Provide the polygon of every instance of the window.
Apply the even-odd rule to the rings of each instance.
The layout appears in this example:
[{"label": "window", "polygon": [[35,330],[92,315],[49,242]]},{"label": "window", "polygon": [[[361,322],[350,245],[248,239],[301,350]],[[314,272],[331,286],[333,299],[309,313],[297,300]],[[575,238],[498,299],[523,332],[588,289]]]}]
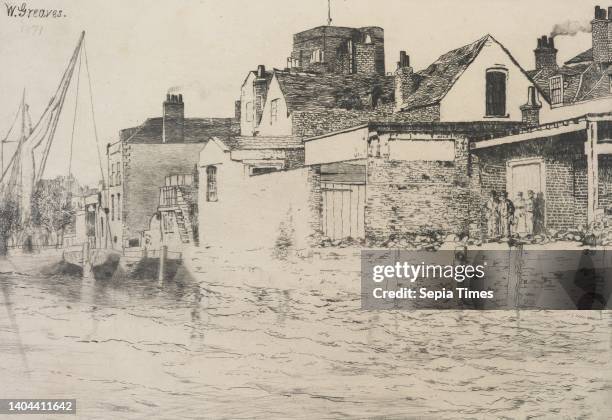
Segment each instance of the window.
[{"label": "window", "polygon": [[114,163],[111,163],[111,172],[109,178],[109,186],[113,186],[114,184]]},{"label": "window", "polygon": [[279,99],[273,99],[270,104],[270,122],[271,124],[277,121],[278,117],[278,107]]},{"label": "window", "polygon": [[121,185],[121,163],[119,162],[117,162],[116,167],[116,185]]},{"label": "window", "polygon": [[253,113],[253,103],[251,102],[247,102],[245,108],[246,108],[245,115],[246,121],[249,122],[253,121],[254,114]]},{"label": "window", "polygon": [[120,220],[121,220],[121,194],[117,194],[117,219]]},{"label": "window", "polygon": [[368,34],[366,34],[364,42],[366,44],[371,44],[372,42],[371,36]]},{"label": "window", "polygon": [[608,76],[609,80],[609,92],[612,93],[612,74],[611,74]]},{"label": "window", "polygon": [[214,166],[208,166],[206,170],[207,176],[207,194],[206,198],[208,202],[217,201],[217,168]]},{"label": "window", "polygon": [[558,104],[563,102],[563,89],[562,76],[556,76],[550,78],[549,83],[550,92],[552,104]]},{"label": "window", "polygon": [[487,70],[486,77],[486,116],[506,117],[506,86],[507,72],[503,69],[493,69]]},{"label": "window", "polygon": [[115,212],[115,196],[113,195],[111,195],[111,220],[113,220],[114,222],[115,216],[114,218]]},{"label": "window", "polygon": [[323,62],[323,52],[319,49],[314,49],[311,54],[310,61],[312,63],[318,63]]}]

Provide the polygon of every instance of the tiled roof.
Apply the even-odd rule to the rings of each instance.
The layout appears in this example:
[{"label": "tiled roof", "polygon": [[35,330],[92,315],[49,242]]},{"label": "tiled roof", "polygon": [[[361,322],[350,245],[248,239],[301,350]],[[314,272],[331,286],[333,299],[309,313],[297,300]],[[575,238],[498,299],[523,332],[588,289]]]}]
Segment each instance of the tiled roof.
[{"label": "tiled roof", "polygon": [[565,66],[552,70],[538,70],[533,77],[540,90],[545,92],[549,96],[549,79],[554,76],[562,75],[564,79],[564,103],[568,104],[590,100],[600,99],[611,95],[609,88],[610,69],[604,69],[592,62],[581,62],[576,61],[575,64]]},{"label": "tiled roof", "polygon": [[291,136],[276,137],[258,136],[253,137],[241,136],[233,137],[223,142],[231,149],[234,150],[251,150],[274,149],[299,149],[304,147],[302,140],[300,138]]},{"label": "tiled roof", "polygon": [[414,91],[407,99],[401,107],[405,110],[430,105],[439,102],[447,93],[458,78],[467,68],[477,56],[491,35],[487,35],[472,43],[448,52],[441,56],[427,68],[414,74],[413,78],[414,86]]},{"label": "tiled roof", "polygon": [[381,103],[389,103],[393,101],[394,93],[394,80],[393,76],[354,74],[349,75],[343,74],[321,74],[275,70],[275,76],[278,81],[288,107],[288,112],[327,108],[358,109],[371,109],[372,93],[376,92]]},{"label": "tiled roof", "polygon": [[[194,143],[205,142],[212,137],[227,138],[239,132],[239,122],[232,118],[185,118],[184,123],[184,143]],[[121,138],[128,143],[162,143],[163,131],[163,119],[160,117],[147,119],[142,125],[121,130]]]},{"label": "tiled roof", "polygon": [[592,62],[593,60],[592,48],[591,48],[577,55],[564,63],[568,65],[587,62]]},{"label": "tiled roof", "polygon": [[[484,46],[489,42],[497,43],[518,68],[531,80],[532,75],[522,69],[520,65],[505,47],[491,36],[488,34],[474,42],[456,49],[450,51],[442,55],[438,59],[425,69],[415,73],[413,77],[414,91],[407,99],[402,106],[402,110],[407,110],[432,105],[440,102],[449,91],[457,80],[470,65],[479,54]],[[548,96],[544,97],[548,100]]]}]

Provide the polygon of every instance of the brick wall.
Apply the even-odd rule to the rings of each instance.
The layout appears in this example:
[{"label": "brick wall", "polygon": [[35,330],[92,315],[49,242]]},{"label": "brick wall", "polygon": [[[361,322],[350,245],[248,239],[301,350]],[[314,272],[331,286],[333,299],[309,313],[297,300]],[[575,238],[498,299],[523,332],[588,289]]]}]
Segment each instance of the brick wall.
[{"label": "brick wall", "polygon": [[[474,190],[474,200],[479,202],[481,208],[487,200],[489,191],[494,190],[498,192],[505,191],[507,182],[506,171],[508,161],[513,159],[534,158],[544,158],[546,185],[545,194],[546,218],[546,227],[554,229],[571,229],[586,224],[586,158],[584,154],[584,141],[583,134],[575,134],[498,146],[486,149],[475,150],[471,165],[472,184],[476,188],[476,180],[480,179],[480,191]],[[473,203],[472,208],[476,209],[478,203]]]},{"label": "brick wall", "polygon": [[427,234],[434,231],[457,234],[466,233],[469,225],[468,201],[470,196],[470,186],[467,171],[468,156],[466,148],[467,141],[463,139],[455,139],[456,161],[403,161],[372,157],[368,159],[367,176],[365,229],[368,242],[384,240],[395,234]]},{"label": "brick wall", "polygon": [[157,210],[159,199],[159,188],[164,185],[166,176],[172,174],[192,173],[199,158],[199,153],[205,144],[201,143],[142,144],[127,144],[123,148],[124,173],[123,216],[123,241],[140,237],[140,232],[149,229],[149,220]]},{"label": "brick wall", "polygon": [[377,66],[376,57],[376,46],[373,44],[355,44],[355,64],[357,73],[376,73],[377,71],[376,64]]},{"label": "brick wall", "polygon": [[326,108],[317,110],[301,111],[292,112],[293,134],[298,136],[307,137],[311,137],[341,130],[374,121],[381,123],[388,122],[428,122],[439,121],[439,105],[415,109],[407,112],[393,113],[393,103],[388,103],[374,110],[360,110],[328,109]]}]

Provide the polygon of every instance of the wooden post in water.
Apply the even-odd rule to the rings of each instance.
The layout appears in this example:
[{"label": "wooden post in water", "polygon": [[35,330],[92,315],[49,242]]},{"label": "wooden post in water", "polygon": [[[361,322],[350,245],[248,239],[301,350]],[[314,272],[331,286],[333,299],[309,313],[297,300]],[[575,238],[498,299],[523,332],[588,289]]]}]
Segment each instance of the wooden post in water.
[{"label": "wooden post in water", "polygon": [[158,280],[159,282],[163,282],[165,273],[165,268],[167,256],[167,246],[163,244],[160,250],[159,265]]}]

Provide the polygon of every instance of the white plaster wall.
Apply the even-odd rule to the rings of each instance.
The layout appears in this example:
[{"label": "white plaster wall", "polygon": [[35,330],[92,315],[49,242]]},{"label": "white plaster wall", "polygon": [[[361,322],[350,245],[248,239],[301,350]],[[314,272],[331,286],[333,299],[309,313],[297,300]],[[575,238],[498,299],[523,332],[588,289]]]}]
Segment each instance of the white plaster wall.
[{"label": "white plaster wall", "polygon": [[360,159],[367,157],[367,149],[368,127],[358,129],[334,134],[324,137],[311,140],[305,142],[305,164],[307,165],[338,162],[342,161]]},{"label": "white plaster wall", "polygon": [[573,104],[575,105],[557,107],[551,108],[544,105],[540,113],[540,123],[549,123],[583,116],[590,113],[597,113],[612,112],[612,98],[604,98],[598,100]]},{"label": "white plaster wall", "polygon": [[[272,79],[269,87],[267,96],[263,111],[262,117],[258,131],[259,135],[266,136],[288,136],[292,134],[292,117],[288,113],[286,102],[282,91],[275,75]],[[271,101],[278,98],[277,116],[277,120],[273,122],[271,120]]]},{"label": "white plaster wall", "polygon": [[294,246],[301,248],[305,246],[306,238],[310,233],[308,223],[308,193],[309,189],[307,181],[308,167],[256,176],[248,176],[246,164],[228,160],[217,165],[217,178],[218,202],[206,202],[206,166],[201,167],[199,199],[199,224],[200,246],[230,249],[245,249],[274,248],[283,230]]},{"label": "white plaster wall", "polygon": [[389,159],[393,160],[412,161],[454,161],[455,157],[455,148],[453,140],[424,140],[415,139],[411,140],[394,140],[388,142],[389,150]]},{"label": "white plaster wall", "polygon": [[[251,136],[256,127],[256,124],[254,116],[255,102],[253,83],[255,76],[254,72],[250,72],[246,79],[241,88],[241,105],[240,103],[241,109],[240,131],[242,136]],[[247,117],[246,106],[248,102],[251,102],[253,106],[253,117],[251,121],[247,121]]]},{"label": "white plaster wall", "polygon": [[[440,111],[440,117],[441,121],[521,121],[522,117],[520,106],[526,103],[528,87],[533,85],[518,66],[514,64],[509,56],[498,43],[489,38],[479,55],[459,78],[441,102]],[[502,67],[508,71],[506,107],[508,118],[486,118],[486,70],[493,67]]]}]

